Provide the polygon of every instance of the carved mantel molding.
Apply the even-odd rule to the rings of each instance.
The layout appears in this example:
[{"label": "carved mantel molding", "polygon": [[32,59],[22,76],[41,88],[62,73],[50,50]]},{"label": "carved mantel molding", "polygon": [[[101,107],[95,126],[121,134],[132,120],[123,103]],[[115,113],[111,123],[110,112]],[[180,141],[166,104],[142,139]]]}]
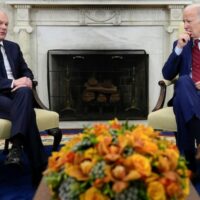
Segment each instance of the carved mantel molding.
[{"label": "carved mantel molding", "polygon": [[93,5],[111,5],[109,6],[118,5],[125,5],[123,6],[132,5],[139,5],[148,6],[152,5],[156,6],[179,5],[187,5],[192,3],[192,0],[6,0],[5,2],[10,5],[20,5],[24,4],[26,5],[30,5],[34,7],[42,6],[46,6],[48,7],[49,5],[60,6],[74,6]]}]

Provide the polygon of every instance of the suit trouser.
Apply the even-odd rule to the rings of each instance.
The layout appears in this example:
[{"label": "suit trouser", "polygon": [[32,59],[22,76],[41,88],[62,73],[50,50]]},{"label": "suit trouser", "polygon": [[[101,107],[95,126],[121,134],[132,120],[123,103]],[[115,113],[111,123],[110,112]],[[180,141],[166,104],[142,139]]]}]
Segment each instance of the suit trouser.
[{"label": "suit trouser", "polygon": [[0,94],[0,117],[7,119],[8,119],[12,122],[11,133],[11,138],[19,134],[22,136],[24,149],[28,156],[30,161],[31,166],[33,169],[37,169],[44,165],[47,161],[47,157],[44,151],[43,145],[40,136],[37,126],[35,112],[33,108],[33,96],[32,91],[31,89],[27,87],[22,87],[24,88],[19,88],[19,89],[12,93],[10,93]]},{"label": "suit trouser", "polygon": [[177,135],[177,144],[180,150],[190,150],[194,148],[195,146],[195,139],[193,133],[189,132],[187,125],[187,124],[194,116],[200,119],[200,91],[197,90],[190,76],[186,75],[182,76],[180,76],[175,85],[174,92],[173,107],[176,118],[178,132]]}]

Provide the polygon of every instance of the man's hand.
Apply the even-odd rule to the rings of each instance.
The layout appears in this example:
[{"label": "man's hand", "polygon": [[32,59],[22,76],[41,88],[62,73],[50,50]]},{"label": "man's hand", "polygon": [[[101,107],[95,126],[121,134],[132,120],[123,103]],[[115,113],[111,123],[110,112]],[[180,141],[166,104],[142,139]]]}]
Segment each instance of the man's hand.
[{"label": "man's hand", "polygon": [[186,32],[181,34],[180,33],[178,40],[177,47],[182,48],[187,44],[190,39],[190,35]]},{"label": "man's hand", "polygon": [[22,87],[28,87],[32,89],[32,82],[30,78],[26,77],[24,77],[14,80],[14,84],[13,82],[14,89],[13,87],[12,91],[13,92]]},{"label": "man's hand", "polygon": [[200,81],[199,81],[195,83],[196,88],[199,90],[200,90]]}]

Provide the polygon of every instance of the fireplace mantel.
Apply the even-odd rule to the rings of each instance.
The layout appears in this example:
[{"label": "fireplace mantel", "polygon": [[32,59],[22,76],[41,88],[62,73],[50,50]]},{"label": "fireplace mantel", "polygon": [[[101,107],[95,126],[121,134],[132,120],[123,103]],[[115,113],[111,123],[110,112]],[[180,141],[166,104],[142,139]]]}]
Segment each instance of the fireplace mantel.
[{"label": "fireplace mantel", "polygon": [[55,5],[62,6],[70,6],[91,5],[135,5],[141,5],[145,6],[152,5],[156,6],[173,5],[187,5],[192,3],[192,0],[6,0],[5,2],[10,5],[30,5],[34,7],[43,6]]}]

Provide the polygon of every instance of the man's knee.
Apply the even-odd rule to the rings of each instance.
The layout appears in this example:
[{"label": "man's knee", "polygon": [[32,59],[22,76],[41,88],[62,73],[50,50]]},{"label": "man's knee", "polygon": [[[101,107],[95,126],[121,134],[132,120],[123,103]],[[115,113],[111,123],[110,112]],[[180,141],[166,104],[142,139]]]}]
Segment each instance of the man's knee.
[{"label": "man's knee", "polygon": [[32,89],[31,89],[27,87],[22,87],[16,90],[16,96],[19,97],[19,96],[25,98],[25,97],[28,98],[32,98],[33,93],[32,95]]},{"label": "man's knee", "polygon": [[193,85],[193,82],[190,76],[186,75],[182,75],[184,76],[180,76],[176,82],[176,88],[182,87],[180,88],[185,88],[189,86]]},{"label": "man's knee", "polygon": [[16,93],[27,94],[32,94],[32,89],[31,89],[28,87],[22,87],[18,89],[17,88]]}]

